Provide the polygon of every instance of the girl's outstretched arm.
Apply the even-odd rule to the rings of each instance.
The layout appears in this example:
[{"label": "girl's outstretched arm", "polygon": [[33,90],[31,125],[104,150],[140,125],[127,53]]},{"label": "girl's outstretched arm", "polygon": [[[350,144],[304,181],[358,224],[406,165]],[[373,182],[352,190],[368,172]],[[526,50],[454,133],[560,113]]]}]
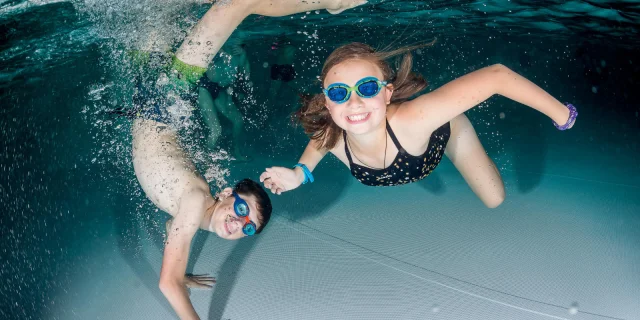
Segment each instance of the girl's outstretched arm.
[{"label": "girl's outstretched arm", "polygon": [[424,133],[429,133],[451,120],[458,115],[481,103],[496,93],[531,107],[543,113],[560,125],[567,123],[570,115],[568,108],[540,87],[501,64],[496,64],[470,73],[448,83],[432,92],[425,94],[414,100],[406,103],[407,108],[401,108],[404,117],[420,122],[420,130],[425,130]]},{"label": "girl's outstretched arm", "polygon": [[[301,185],[305,179],[305,173],[301,167],[296,167],[293,169],[282,167],[272,167],[266,169],[260,176],[260,181],[264,183],[265,188],[270,189],[272,193],[277,194],[295,189]],[[317,142],[311,139],[300,158],[298,163],[304,164],[311,173],[320,161],[321,161],[329,150],[319,147]]]}]

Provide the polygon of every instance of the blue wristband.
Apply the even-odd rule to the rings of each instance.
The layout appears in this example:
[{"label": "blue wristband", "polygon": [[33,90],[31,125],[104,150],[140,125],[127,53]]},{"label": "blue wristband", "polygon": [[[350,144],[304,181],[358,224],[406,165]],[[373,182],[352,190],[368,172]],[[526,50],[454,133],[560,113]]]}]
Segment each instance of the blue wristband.
[{"label": "blue wristband", "polygon": [[307,167],[306,165],[301,163],[297,163],[297,164],[293,166],[293,168],[298,167],[300,167],[302,170],[304,174],[304,180],[302,183],[302,184],[306,184],[308,182],[314,182],[314,178],[311,172]]}]

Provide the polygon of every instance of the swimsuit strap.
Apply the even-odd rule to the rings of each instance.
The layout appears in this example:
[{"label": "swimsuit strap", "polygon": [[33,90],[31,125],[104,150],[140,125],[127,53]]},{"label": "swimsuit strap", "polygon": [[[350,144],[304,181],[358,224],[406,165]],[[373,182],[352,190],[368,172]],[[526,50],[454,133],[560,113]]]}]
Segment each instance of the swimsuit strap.
[{"label": "swimsuit strap", "polygon": [[345,152],[349,162],[350,168],[352,167],[353,163],[351,155],[348,147],[347,140],[346,132],[347,131],[343,130],[343,136]]},{"label": "swimsuit strap", "polygon": [[387,131],[394,144],[398,150],[399,153],[405,153],[405,151],[403,147],[401,146],[394,133],[389,124],[388,120],[386,120],[386,125]]}]

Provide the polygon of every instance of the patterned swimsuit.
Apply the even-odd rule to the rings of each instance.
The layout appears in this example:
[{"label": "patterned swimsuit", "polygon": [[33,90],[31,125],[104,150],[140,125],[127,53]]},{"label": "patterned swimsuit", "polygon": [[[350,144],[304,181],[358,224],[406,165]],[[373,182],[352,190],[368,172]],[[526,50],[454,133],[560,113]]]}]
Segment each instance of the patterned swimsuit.
[{"label": "patterned swimsuit", "polygon": [[398,150],[398,154],[391,164],[386,169],[375,169],[353,163],[352,158],[347,143],[346,132],[343,130],[343,136],[345,147],[345,152],[348,159],[351,170],[351,174],[362,183],[369,186],[392,186],[406,184],[420,180],[428,176],[437,166],[440,162],[443,155],[450,136],[450,124],[447,123],[435,130],[432,134],[425,152],[419,156],[414,156],[407,153],[398,141],[387,121],[386,126],[390,137]]}]

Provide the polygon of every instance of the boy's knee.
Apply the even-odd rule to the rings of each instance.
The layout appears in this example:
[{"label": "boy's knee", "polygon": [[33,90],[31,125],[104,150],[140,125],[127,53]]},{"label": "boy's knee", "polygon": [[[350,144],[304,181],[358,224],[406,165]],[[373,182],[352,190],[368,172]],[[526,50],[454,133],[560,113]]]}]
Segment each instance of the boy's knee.
[{"label": "boy's knee", "polygon": [[333,0],[329,6],[327,7],[327,11],[332,14],[338,14],[348,9],[356,7],[364,4],[367,3],[367,0]]}]

